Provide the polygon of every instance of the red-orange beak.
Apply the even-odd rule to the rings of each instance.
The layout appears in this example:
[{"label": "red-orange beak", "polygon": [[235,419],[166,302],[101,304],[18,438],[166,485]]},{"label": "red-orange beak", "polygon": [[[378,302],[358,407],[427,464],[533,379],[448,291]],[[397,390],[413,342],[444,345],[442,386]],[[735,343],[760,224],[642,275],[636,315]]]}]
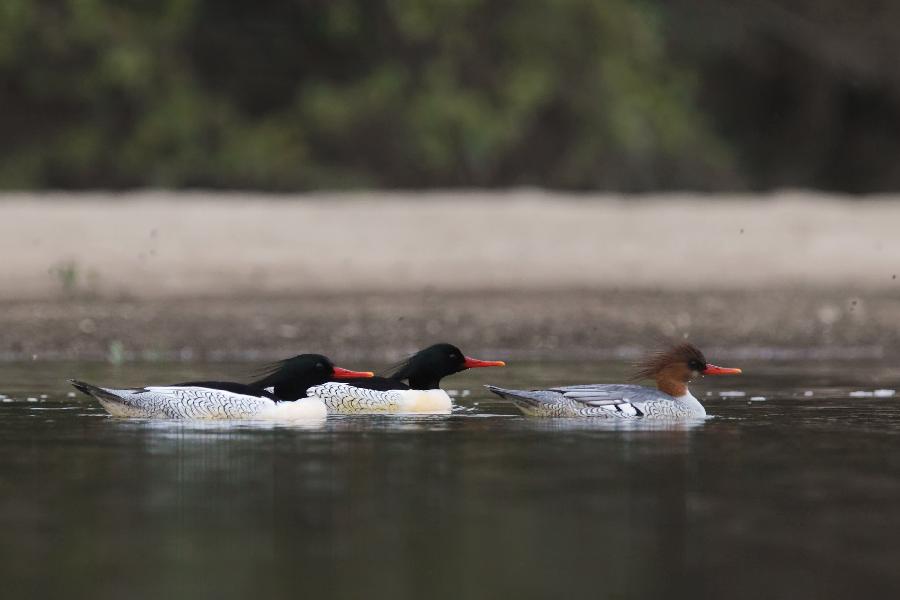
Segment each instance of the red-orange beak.
[{"label": "red-orange beak", "polygon": [[354,371],[338,367],[334,367],[333,378],[338,379],[370,378],[374,376],[374,373],[369,371]]},{"label": "red-orange beak", "polygon": [[485,361],[472,358],[468,357],[464,357],[464,368],[472,368],[495,367],[501,367],[505,366],[505,361]]},{"label": "red-orange beak", "polygon": [[741,374],[742,370],[739,368],[729,368],[721,367],[711,364],[707,364],[703,372],[704,375],[728,375]]}]

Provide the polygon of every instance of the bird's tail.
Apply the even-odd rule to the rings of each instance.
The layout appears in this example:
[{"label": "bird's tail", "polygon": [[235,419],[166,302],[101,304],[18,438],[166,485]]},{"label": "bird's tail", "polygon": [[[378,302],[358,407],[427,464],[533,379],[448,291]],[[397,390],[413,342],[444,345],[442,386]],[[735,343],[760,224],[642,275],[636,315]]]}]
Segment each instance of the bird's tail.
[{"label": "bird's tail", "polygon": [[511,401],[525,416],[543,416],[547,417],[558,416],[563,416],[561,401],[562,395],[550,390],[513,390],[487,385],[488,389],[502,398]]},{"label": "bird's tail", "polygon": [[108,401],[121,403],[125,401],[120,397],[109,391],[85,382],[73,379],[69,379],[69,383],[75,388],[83,393],[101,401]]},{"label": "bird's tail", "polygon": [[139,402],[135,404],[135,394],[141,393],[141,389],[127,390],[111,390],[102,388],[77,380],[69,380],[73,387],[97,400],[100,404],[110,415],[120,417],[143,417],[152,416]]},{"label": "bird's tail", "polygon": [[532,391],[520,390],[514,390],[506,389],[491,385],[484,385],[487,389],[504,399],[509,400],[520,406],[533,407],[538,407],[546,405],[547,401],[538,394]]},{"label": "bird's tail", "polygon": [[508,396],[514,391],[487,384],[489,385],[483,386],[492,392],[505,399],[509,399]]}]

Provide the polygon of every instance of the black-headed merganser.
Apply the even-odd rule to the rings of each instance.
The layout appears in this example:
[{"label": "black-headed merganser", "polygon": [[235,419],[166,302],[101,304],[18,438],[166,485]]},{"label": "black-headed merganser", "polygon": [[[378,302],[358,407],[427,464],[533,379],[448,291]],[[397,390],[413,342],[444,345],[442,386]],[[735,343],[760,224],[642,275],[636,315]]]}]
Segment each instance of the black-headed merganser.
[{"label": "black-headed merganser", "polygon": [[337,367],[325,356],[317,354],[303,354],[275,363],[261,379],[249,384],[213,381],[197,381],[171,385],[136,388],[103,388],[75,380],[69,380],[75,388],[97,399],[106,411],[113,416],[174,419],[256,419],[287,420],[325,418],[327,410],[322,400],[307,394],[308,389],[332,380],[347,379],[357,380],[374,376],[371,372],[353,371]]},{"label": "black-headed merganser", "polygon": [[503,361],[485,361],[465,356],[456,346],[446,343],[439,343],[418,352],[396,367],[393,373],[386,377],[377,377],[358,380],[326,383],[309,390],[310,394],[322,399],[330,413],[350,414],[355,413],[413,413],[446,414],[452,410],[452,401],[449,395],[440,388],[441,379],[467,369],[474,368],[506,366]]},{"label": "black-headed merganser", "polygon": [[682,343],[662,352],[656,353],[639,365],[635,379],[655,379],[657,389],[637,385],[607,384],[578,385],[536,390],[511,390],[489,385],[485,387],[504,398],[510,400],[527,416],[555,417],[647,418],[674,419],[700,418],[706,416],[705,408],[689,391],[688,382],[702,375],[740,374],[742,369],[721,367],[708,363],[700,350],[688,343]]}]

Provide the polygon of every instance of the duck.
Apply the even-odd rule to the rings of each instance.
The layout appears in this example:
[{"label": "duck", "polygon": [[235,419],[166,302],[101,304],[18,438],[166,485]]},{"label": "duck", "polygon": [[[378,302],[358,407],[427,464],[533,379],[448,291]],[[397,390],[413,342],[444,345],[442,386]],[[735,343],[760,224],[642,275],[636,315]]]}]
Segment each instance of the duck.
[{"label": "duck", "polygon": [[329,358],[320,354],[301,354],[273,364],[262,371],[260,379],[249,384],[221,381],[194,381],[176,384],[135,388],[118,388],[100,387],[74,379],[68,381],[78,390],[98,400],[102,407],[112,416],[167,419],[240,419],[291,420],[324,418],[328,412],[321,399],[308,395],[307,389],[332,380],[348,379],[357,380],[373,377],[374,373],[367,371],[354,371],[335,366]]},{"label": "duck", "polygon": [[309,389],[310,394],[322,399],[330,414],[393,413],[446,414],[451,412],[453,403],[450,396],[439,386],[443,378],[467,369],[506,366],[504,361],[475,359],[467,356],[457,347],[449,343],[438,343],[419,351],[395,367],[391,375],[356,380],[325,383]]},{"label": "duck", "polygon": [[492,392],[514,404],[526,417],[592,417],[610,419],[687,419],[704,418],[707,414],[705,408],[689,391],[688,384],[699,376],[736,375],[742,373],[742,369],[721,367],[708,363],[703,353],[691,343],[680,343],[653,354],[639,364],[634,380],[653,379],[656,383],[656,389],[639,385],[625,384],[598,384],[566,386],[534,390],[507,389],[491,385],[485,386]]}]

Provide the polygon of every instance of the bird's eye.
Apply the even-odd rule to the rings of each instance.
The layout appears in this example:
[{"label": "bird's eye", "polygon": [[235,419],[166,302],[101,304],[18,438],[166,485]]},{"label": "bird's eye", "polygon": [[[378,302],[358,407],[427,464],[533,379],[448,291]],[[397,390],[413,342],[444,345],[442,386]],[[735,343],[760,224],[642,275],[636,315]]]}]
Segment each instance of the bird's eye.
[{"label": "bird's eye", "polygon": [[315,368],[318,370],[322,370],[325,368],[323,363],[319,362],[321,363],[317,363]]},{"label": "bird's eye", "polygon": [[454,359],[458,358],[457,354],[455,353],[450,353],[449,356],[450,359]]}]

